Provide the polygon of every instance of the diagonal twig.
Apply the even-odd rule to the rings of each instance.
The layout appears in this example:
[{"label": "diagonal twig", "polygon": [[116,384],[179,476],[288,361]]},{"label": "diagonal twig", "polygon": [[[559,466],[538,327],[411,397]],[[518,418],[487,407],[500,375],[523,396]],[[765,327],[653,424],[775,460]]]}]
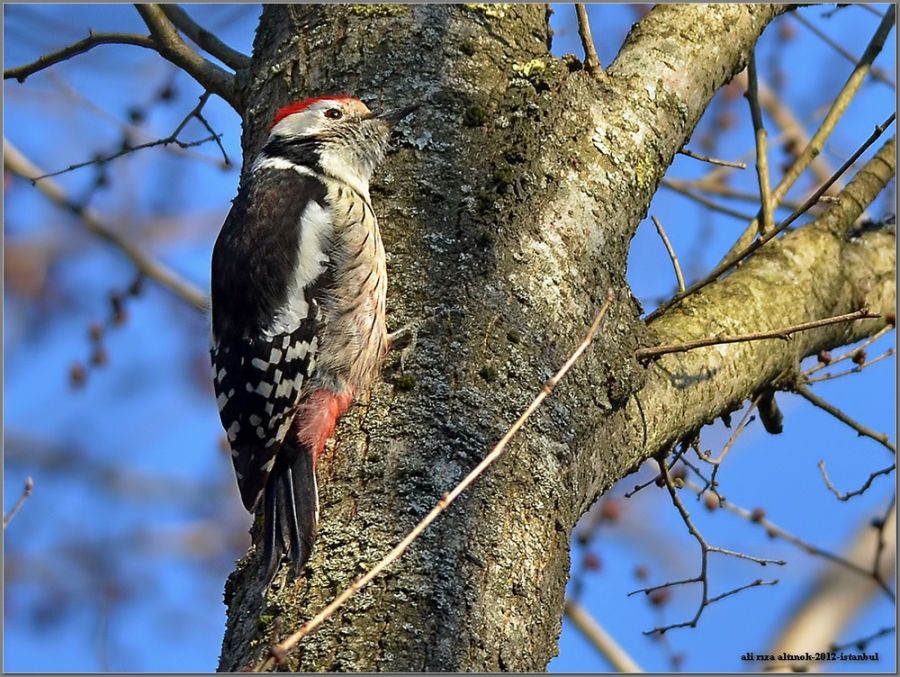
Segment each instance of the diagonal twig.
[{"label": "diagonal twig", "polygon": [[134,34],[120,33],[94,33],[90,31],[88,37],[50,54],[43,55],[34,62],[17,67],[4,70],[4,79],[15,79],[21,83],[31,75],[61,62],[88,51],[99,45],[116,44],[132,45],[155,50],[156,46],[151,37]]},{"label": "diagonal twig", "polygon": [[841,410],[826,401],[815,394],[805,385],[798,383],[794,383],[790,387],[793,392],[803,397],[812,404],[828,413],[857,432],[861,436],[868,437],[878,442],[895,454],[896,454],[896,446],[890,442],[888,435],[885,433],[879,433],[854,420]]},{"label": "diagonal twig", "polygon": [[701,154],[686,148],[681,148],[678,153],[688,157],[715,165],[720,166],[738,169],[746,169],[747,165],[745,162],[737,161],[732,161],[715,158],[707,155]]},{"label": "diagonal twig", "polygon": [[851,498],[864,494],[870,487],[875,479],[880,476],[892,473],[896,467],[894,463],[889,466],[873,472],[869,476],[862,486],[857,489],[845,493],[838,490],[831,481],[825,467],[825,461],[821,460],[817,465],[821,473],[826,486],[837,499],[843,502],[847,501]]},{"label": "diagonal twig", "polygon": [[217,65],[203,58],[186,44],[158,4],[136,4],[135,6],[151,33],[158,52],[165,58],[189,74],[207,90],[219,95],[235,109],[239,110],[239,103],[235,77]]},{"label": "diagonal twig", "polygon": [[197,287],[160,262],[147,255],[140,247],[129,241],[105,223],[86,207],[71,200],[57,183],[50,178],[36,183],[34,179],[43,173],[8,140],[4,138],[4,166],[8,170],[35,183],[38,189],[54,203],[79,217],[89,231],[116,247],[126,255],[141,273],[165,287],[198,309],[205,310],[208,306],[207,296]]},{"label": "diagonal twig", "polygon": [[3,529],[5,530],[7,526],[11,521],[27,499],[33,493],[34,482],[30,476],[26,478],[22,492],[13,507],[4,515],[3,522]]},{"label": "diagonal twig", "polygon": [[160,4],[162,11],[171,22],[200,48],[218,59],[234,70],[241,70],[249,68],[251,61],[250,57],[234,49],[222,41],[213,33],[203,28],[188,15],[186,11],[176,4]]},{"label": "diagonal twig", "polygon": [[611,288],[607,293],[606,298],[583,339],[568,359],[555,375],[546,382],[539,393],[497,444],[473,470],[450,491],[444,494],[432,509],[393,549],[363,575],[357,578],[314,617],[302,625],[294,633],[270,648],[270,655],[253,669],[254,673],[265,670],[283,661],[289,651],[304,637],[316,629],[357,592],[368,584],[391,564],[402,556],[409,546],[490,466],[503,455],[507,445],[555,388],[590,345],[614,299]]},{"label": "diagonal twig", "polygon": [[662,225],[659,221],[656,216],[651,216],[652,220],[660,236],[672,262],[677,282],[677,287],[679,292],[683,292],[685,287],[684,280],[680,264],[669,239]]},{"label": "diagonal twig", "polygon": [[758,87],[755,52],[750,55],[748,70],[748,86],[746,94],[750,109],[755,138],[756,150],[756,163],[761,207],[760,234],[764,235],[774,228],[773,203],[769,180],[767,149],[767,133],[763,123],[758,96]]},{"label": "diagonal twig", "polygon": [[[862,56],[829,110],[819,128],[802,152],[801,152],[772,193],[773,204],[778,204],[816,156],[822,151],[825,143],[855,96],[870,69],[874,60],[881,51],[894,24],[895,8],[892,4]],[[752,241],[759,229],[758,217],[751,223],[723,258],[722,263],[731,260]]]},{"label": "diagonal twig", "polygon": [[683,293],[677,294],[654,310],[644,319],[648,322],[655,318],[686,297],[698,291],[714,281],[718,280],[720,276],[745,259],[789,227],[813,205],[817,202],[833,183],[837,181],[875,141],[879,138],[896,119],[896,113],[892,113],[882,124],[877,126],[872,134],[835,173],[814,192],[803,204],[769,233],[749,244],[746,248],[727,258],[715,267],[706,277],[691,285]]},{"label": "diagonal twig", "polygon": [[[794,12],[791,16],[796,20],[807,28],[850,63],[856,64],[859,60],[852,54],[799,12]],[[895,89],[897,85],[881,69],[873,66],[869,73],[872,78]]]},{"label": "diagonal twig", "polygon": [[579,35],[582,43],[585,56],[585,69],[593,78],[601,78],[605,75],[596,51],[591,33],[587,11],[583,3],[575,3]]},{"label": "diagonal twig", "polygon": [[[201,110],[210,96],[210,92],[205,92],[200,98],[199,104],[185,116],[174,131],[167,137],[132,146],[128,146],[114,153],[71,165],[63,169],[43,174],[32,178],[33,183],[39,181],[92,165],[102,165],[136,151],[156,147],[174,145],[183,150],[202,145],[211,141],[215,141],[223,154],[225,167],[230,167],[231,163],[221,143],[220,135],[216,133],[202,115]],[[196,141],[188,142],[181,141],[178,137],[180,133],[192,118],[197,118],[211,134]]]},{"label": "diagonal twig", "polygon": [[872,314],[866,309],[861,309],[855,312],[808,322],[775,330],[728,336],[709,337],[677,344],[670,344],[636,349],[635,354],[636,359],[643,362],[658,358],[664,354],[678,353],[714,345],[753,341],[757,340],[770,339],[790,340],[792,334],[838,323],[869,319],[876,319],[882,316],[878,314]]},{"label": "diagonal twig", "polygon": [[644,671],[631,656],[591,615],[584,607],[574,600],[567,599],[564,608],[565,614],[591,643],[609,662],[617,672],[628,673],[639,673]]}]

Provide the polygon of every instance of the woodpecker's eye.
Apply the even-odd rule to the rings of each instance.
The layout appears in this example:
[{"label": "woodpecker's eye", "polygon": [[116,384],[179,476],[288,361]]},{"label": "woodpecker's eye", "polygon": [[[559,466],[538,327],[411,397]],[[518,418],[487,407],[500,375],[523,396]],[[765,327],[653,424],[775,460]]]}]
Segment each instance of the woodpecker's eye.
[{"label": "woodpecker's eye", "polygon": [[335,120],[342,118],[343,114],[341,110],[337,108],[332,108],[325,111],[324,115],[328,118]]}]

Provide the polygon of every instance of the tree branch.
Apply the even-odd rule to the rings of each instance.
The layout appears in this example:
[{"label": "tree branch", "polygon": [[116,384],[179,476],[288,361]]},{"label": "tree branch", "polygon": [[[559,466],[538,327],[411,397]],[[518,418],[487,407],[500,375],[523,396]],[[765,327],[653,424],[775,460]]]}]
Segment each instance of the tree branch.
[{"label": "tree branch", "polygon": [[149,36],[121,33],[95,33],[91,32],[88,37],[58,51],[42,56],[32,63],[17,67],[4,70],[4,79],[15,79],[22,83],[31,75],[56,64],[88,51],[99,45],[116,44],[132,45],[155,50],[157,45]]},{"label": "tree branch", "polygon": [[[886,121],[875,128],[874,132],[836,172],[830,179],[819,187],[802,205],[770,232],[749,244],[746,248],[726,258],[711,271],[706,277],[691,285],[687,289],[661,305],[647,316],[648,321],[658,316],[675,304],[713,282],[733,267],[755,252],[789,227],[813,205],[817,202],[833,183],[837,181],[875,141],[879,138],[894,121],[897,113],[892,113]],[[894,153],[895,140],[891,139],[882,148],[876,156],[883,164],[887,155]],[[840,207],[835,207],[831,211],[838,212]]]},{"label": "tree branch", "polygon": [[594,78],[602,78],[604,74],[601,64],[596,51],[591,33],[587,11],[583,3],[576,3],[575,7],[577,16],[578,30],[584,51],[585,57],[584,63],[586,71]]},{"label": "tree branch", "polygon": [[882,318],[880,314],[873,314],[864,308],[854,312],[837,316],[803,323],[775,330],[749,333],[740,335],[728,336],[708,337],[671,345],[663,345],[639,349],[635,352],[635,356],[639,361],[647,362],[667,354],[683,352],[709,346],[769,339],[789,340],[792,334],[839,323]]},{"label": "tree branch", "polygon": [[799,383],[795,383],[791,385],[791,390],[801,396],[812,404],[830,414],[835,418],[854,430],[860,436],[865,436],[878,442],[896,455],[896,446],[890,442],[888,435],[885,433],[879,433],[867,427],[856,421],[843,412],[815,394],[807,387]]},{"label": "tree branch", "polygon": [[[837,97],[819,128],[806,147],[797,158],[772,193],[773,204],[779,203],[810,163],[821,151],[826,141],[858,91],[870,69],[874,60],[882,50],[888,35],[894,26],[895,6],[891,5],[864,53]],[[723,258],[723,262],[733,259],[739,251],[747,247],[757,233],[759,226],[760,213],[739,238]]]},{"label": "tree branch", "polygon": [[161,4],[160,9],[172,23],[199,47],[208,53],[217,58],[236,71],[249,68],[251,61],[250,57],[232,48],[221,40],[214,34],[204,29],[191,18],[183,8],[176,4]]},{"label": "tree branch", "polygon": [[751,55],[748,67],[748,86],[746,95],[750,108],[755,137],[756,151],[756,161],[761,207],[760,211],[761,217],[760,234],[765,235],[774,228],[773,211],[773,203],[769,180],[767,149],[767,134],[763,122],[758,97],[758,88],[755,55]]},{"label": "tree branch", "polygon": [[54,203],[80,218],[88,230],[119,249],[136,267],[143,274],[171,291],[177,296],[199,310],[206,310],[208,306],[207,297],[202,291],[166,266],[149,256],[138,246],[130,242],[102,221],[87,208],[74,202],[66,195],[61,187],[51,179],[45,179],[35,184],[36,178],[44,173],[27,158],[8,140],[4,138],[4,164],[6,169],[30,181]]},{"label": "tree branch", "polygon": [[203,58],[188,46],[182,39],[159,5],[155,4],[136,4],[136,8],[149,29],[158,52],[165,58],[189,74],[207,90],[220,96],[239,113],[240,105],[234,76],[213,63]]},{"label": "tree branch", "polygon": [[591,643],[609,662],[616,671],[624,673],[640,673],[644,671],[633,658],[578,602],[570,599],[565,602],[565,614]]}]

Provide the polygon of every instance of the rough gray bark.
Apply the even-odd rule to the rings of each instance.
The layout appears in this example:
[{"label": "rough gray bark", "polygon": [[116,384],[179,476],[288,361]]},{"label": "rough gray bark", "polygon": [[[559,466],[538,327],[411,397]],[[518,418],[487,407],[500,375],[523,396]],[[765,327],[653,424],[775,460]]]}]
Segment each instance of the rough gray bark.
[{"label": "rough gray bark", "polygon": [[[495,466],[440,519],[386,575],[359,594],[287,659],[293,670],[542,670],[556,651],[568,568],[569,537],[576,520],[598,495],[649,457],[754,393],[800,355],[871,331],[876,322],[812,332],[787,347],[775,341],[700,350],[644,368],[632,358],[635,348],[653,341],[624,280],[629,241],[671,159],[686,141],[713,93],[743,67],[761,31],[782,8],[768,5],[661,6],[637,24],[602,82],[550,55],[546,9],[540,5],[376,6],[265,6],[256,37],[252,67],[243,82],[245,160],[253,157],[275,108],[299,97],[325,92],[348,92],[385,106],[421,103],[371,190],[389,254],[389,325],[418,324],[418,341],[401,374],[394,354],[368,400],[351,408],[319,468],[323,520],[307,578],[262,597],[255,576],[258,554],[250,552],[225,587],[229,616],[219,669],[230,671],[255,664],[284,635],[301,624],[387,551],[485,454],[579,340],[609,287],[617,298],[595,346]],[[771,251],[658,319],[648,330],[667,341],[769,328],[854,310],[864,291],[874,311],[893,304],[893,236],[879,231],[851,240],[843,229],[855,219],[847,201],[826,214],[835,225],[800,229]],[[885,162],[852,197],[864,205],[894,171]],[[834,296],[818,293],[824,279]]]}]

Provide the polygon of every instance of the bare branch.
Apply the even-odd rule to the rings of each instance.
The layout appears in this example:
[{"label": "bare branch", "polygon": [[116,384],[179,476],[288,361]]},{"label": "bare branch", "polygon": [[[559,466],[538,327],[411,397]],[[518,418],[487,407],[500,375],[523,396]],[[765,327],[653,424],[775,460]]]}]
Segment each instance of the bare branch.
[{"label": "bare branch", "polygon": [[42,56],[32,63],[17,67],[4,70],[4,79],[15,79],[22,84],[28,76],[90,50],[97,45],[116,44],[132,45],[155,50],[156,46],[153,40],[148,36],[123,33],[96,33],[90,32],[88,37],[58,51]]},{"label": "bare branch", "polygon": [[[793,12],[792,17],[807,28],[850,63],[856,64],[859,60],[843,47],[799,12]],[[873,66],[869,72],[869,76],[876,80],[896,89],[896,84],[886,75],[882,69]]]},{"label": "bare branch", "polygon": [[585,57],[585,69],[593,78],[600,78],[604,76],[603,70],[595,48],[591,33],[587,11],[583,3],[576,3],[576,9],[579,35],[583,46]]},{"label": "bare branch", "polygon": [[249,68],[251,61],[250,57],[232,48],[219,39],[216,35],[204,29],[189,16],[186,11],[176,4],[161,4],[160,7],[165,15],[171,22],[200,48],[220,60],[231,68],[237,71]]},{"label": "bare branch", "polygon": [[591,643],[609,662],[616,671],[626,673],[639,673],[644,671],[631,656],[591,615],[587,610],[574,600],[567,599],[564,606],[565,614]]},{"label": "bare branch", "polygon": [[864,637],[840,645],[834,644],[830,646],[830,651],[835,652],[840,652],[850,648],[855,648],[863,652],[868,644],[881,637],[896,633],[896,626],[892,626],[884,628]]},{"label": "bare branch", "polygon": [[839,372],[833,372],[818,377],[804,379],[804,384],[812,384],[835,379],[858,373],[875,364],[894,355],[896,351],[894,348],[891,348],[880,355],[870,360],[868,360],[851,369],[849,369]]},{"label": "bare branch", "polygon": [[[762,528],[770,538],[778,538],[799,548],[810,555],[819,557],[834,563],[865,578],[874,578],[884,592],[893,600],[894,595],[890,588],[879,579],[874,577],[871,571],[851,560],[823,549],[787,531],[767,518],[763,509],[757,508],[751,511],[736,504],[724,498],[720,504],[722,508]],[[701,491],[700,487],[687,480],[685,486],[693,490]]]},{"label": "bare branch", "polygon": [[[34,182],[59,175],[91,165],[102,165],[121,157],[143,149],[163,146],[174,145],[182,149],[187,149],[205,144],[211,141],[215,141],[223,155],[225,168],[230,167],[231,163],[220,140],[220,135],[214,132],[209,124],[202,115],[201,111],[211,93],[207,92],[200,96],[200,103],[185,116],[173,133],[166,137],[153,141],[126,147],[115,153],[79,163],[33,178]],[[184,142],[177,137],[192,118],[197,118],[206,128],[211,135],[192,142]]]},{"label": "bare branch", "polygon": [[[690,180],[666,177],[662,181],[662,185],[677,191],[686,191],[697,190],[702,192],[727,198],[757,204],[759,203],[759,192],[742,191],[725,184],[711,182],[704,179]],[[799,207],[801,203],[790,200],[783,200],[777,208],[793,211]],[[820,203],[837,203],[837,197],[823,194],[820,198]]]},{"label": "bare branch", "polygon": [[[772,193],[773,204],[779,203],[813,159],[820,153],[826,140],[830,135],[857,92],[869,71],[875,58],[883,49],[886,39],[894,25],[895,7],[892,5],[847,81],[837,97],[819,128],[807,146],[800,154]],[[758,230],[758,223],[755,219],[748,227],[724,257],[721,265],[731,260],[753,240]]]},{"label": "bare branch", "polygon": [[894,329],[893,324],[888,324],[877,332],[868,338],[860,345],[850,349],[838,356],[833,358],[829,358],[827,362],[819,362],[800,374],[807,383],[807,377],[829,366],[833,366],[839,363],[853,358],[859,351],[863,350],[876,341]]},{"label": "bare branch", "polygon": [[854,420],[841,410],[816,395],[807,387],[799,383],[795,383],[791,385],[791,390],[801,396],[814,405],[830,414],[834,417],[857,432],[861,436],[868,437],[878,442],[895,454],[896,454],[896,446],[890,442],[888,435],[885,433],[879,433],[869,428]]},{"label": "bare branch", "polygon": [[656,216],[652,216],[652,220],[669,255],[672,262],[676,277],[678,292],[683,292],[685,287],[684,280],[680,264],[672,246],[662,225],[659,221]]},{"label": "bare branch", "polygon": [[746,169],[747,165],[745,162],[724,160],[695,152],[686,148],[682,148],[677,153],[705,162],[715,165],[720,166],[738,169]]},{"label": "bare branch", "polygon": [[716,202],[691,190],[680,181],[663,178],[662,185],[712,210],[742,221],[747,222],[753,219],[752,214],[736,210]]},{"label": "bare branch", "polygon": [[752,122],[754,128],[756,148],[756,163],[760,196],[761,210],[760,234],[764,235],[774,228],[773,209],[773,203],[769,180],[767,149],[767,133],[764,126],[758,98],[758,86],[755,55],[755,51],[750,57],[748,68],[748,87],[746,95],[750,107]]},{"label": "bare branch", "polygon": [[823,460],[817,463],[824,481],[828,489],[840,501],[845,502],[854,497],[861,495],[867,491],[873,482],[878,476],[891,474],[895,469],[895,463],[889,466],[873,472],[869,476],[862,486],[855,490],[845,493],[839,491],[834,485],[829,477],[825,467],[825,461]]},{"label": "bare branch", "polygon": [[869,313],[867,309],[861,309],[852,313],[817,320],[775,330],[752,333],[734,336],[724,336],[703,338],[678,344],[663,345],[645,348],[640,348],[635,351],[635,356],[639,361],[646,362],[666,354],[685,352],[694,349],[716,345],[770,339],[790,340],[792,334],[834,324],[859,320],[880,318],[880,315]]},{"label": "bare branch", "polygon": [[508,444],[564,377],[592,342],[614,298],[611,288],[607,293],[606,298],[585,336],[569,358],[554,376],[546,382],[537,396],[496,445],[474,469],[449,492],[444,494],[431,511],[380,561],[364,575],[357,578],[328,605],[284,640],[270,648],[270,656],[254,668],[254,672],[266,670],[282,660],[301,639],[316,629],[357,592],[369,583],[391,564],[402,556],[406,550],[453,502],[464,491],[489,467],[502,456]]},{"label": "bare branch", "polygon": [[208,300],[202,291],[166,266],[147,255],[141,248],[130,242],[102,221],[84,206],[76,203],[67,196],[59,185],[50,178],[36,183],[34,178],[44,174],[8,140],[4,138],[4,164],[6,169],[29,180],[54,203],[79,217],[88,230],[114,246],[124,253],[145,276],[156,281],[196,308],[202,310],[208,308]]},{"label": "bare branch", "polygon": [[4,515],[3,522],[3,529],[5,530],[18,511],[27,499],[32,493],[34,485],[32,478],[30,476],[26,478],[22,492],[13,507]]},{"label": "bare branch", "polygon": [[[852,166],[861,155],[877,140],[894,121],[897,113],[892,113],[885,122],[875,128],[873,133],[835,173],[831,178],[820,186],[802,205],[770,232],[752,243],[742,250],[718,264],[706,277],[688,287],[683,293],[677,294],[670,300],[661,305],[645,318],[648,322],[658,316],[673,305],[718,279],[721,275],[752,254],[790,226],[814,204],[818,201],[831,185]],[[894,142],[892,138],[879,152],[879,156],[888,151],[893,155],[894,147]]]},{"label": "bare branch", "polygon": [[150,30],[157,49],[162,56],[189,74],[207,90],[217,94],[230,104],[235,110],[239,109],[238,95],[234,76],[215,64],[203,58],[188,46],[182,39],[159,5],[155,4],[137,5],[135,7]]},{"label": "bare branch", "polygon": [[700,583],[702,590],[701,602],[693,618],[687,621],[656,628],[644,632],[644,635],[663,634],[669,630],[682,627],[695,627],[705,608],[715,602],[748,588],[777,584],[778,580],[766,581],[758,579],[748,584],[711,598],[708,593],[708,554],[717,553],[751,561],[764,566],[768,564],[785,565],[784,561],[754,557],[740,552],[709,545],[694,524],[690,515],[678,495],[664,459],[660,463],[661,476],[673,502],[688,530],[700,546],[701,552],[701,570],[697,577],[675,581],[630,592],[629,596],[641,592],[648,594],[664,588],[693,583]]}]

